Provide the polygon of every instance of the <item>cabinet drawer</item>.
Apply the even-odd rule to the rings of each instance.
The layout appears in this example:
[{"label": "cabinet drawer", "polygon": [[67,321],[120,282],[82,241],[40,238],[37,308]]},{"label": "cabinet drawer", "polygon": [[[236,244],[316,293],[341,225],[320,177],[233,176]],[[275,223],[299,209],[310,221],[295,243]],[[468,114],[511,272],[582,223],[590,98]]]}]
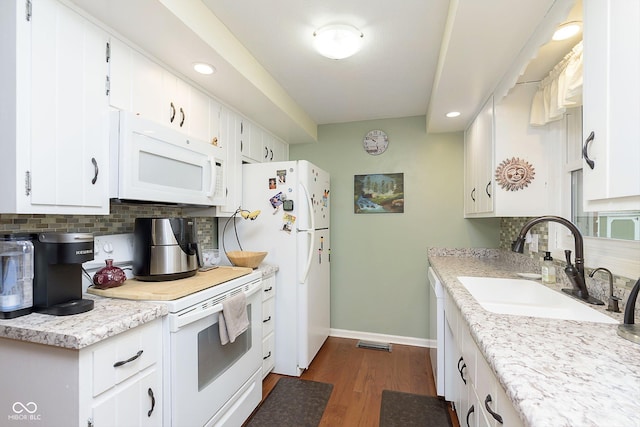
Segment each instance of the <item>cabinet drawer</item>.
[{"label": "cabinet drawer", "polygon": [[275,338],[273,333],[263,340],[263,360],[262,371],[263,377],[267,375],[274,367],[275,364],[274,349]]},{"label": "cabinet drawer", "polygon": [[161,356],[161,319],[146,324],[135,328],[96,344],[91,350],[93,381],[93,396],[96,396],[157,362]]},{"label": "cabinet drawer", "polygon": [[262,326],[263,332],[263,337],[265,337],[274,331],[274,326],[275,301],[276,299],[272,298],[263,303],[263,328]]},{"label": "cabinet drawer", "polygon": [[276,282],[275,279],[275,275],[272,275],[265,278],[264,277],[262,281],[263,289],[263,301],[273,297],[275,294],[275,286]]}]

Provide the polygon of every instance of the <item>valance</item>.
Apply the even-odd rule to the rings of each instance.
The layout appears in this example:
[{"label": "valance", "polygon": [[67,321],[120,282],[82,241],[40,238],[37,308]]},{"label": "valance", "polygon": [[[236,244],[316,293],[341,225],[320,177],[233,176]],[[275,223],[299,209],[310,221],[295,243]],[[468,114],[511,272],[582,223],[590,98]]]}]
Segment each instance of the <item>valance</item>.
[{"label": "valance", "polygon": [[578,107],[582,105],[583,61],[583,45],[581,40],[551,71],[540,83],[539,88],[533,98],[530,117],[530,124],[534,126],[541,126],[553,121],[561,119],[567,108]]}]

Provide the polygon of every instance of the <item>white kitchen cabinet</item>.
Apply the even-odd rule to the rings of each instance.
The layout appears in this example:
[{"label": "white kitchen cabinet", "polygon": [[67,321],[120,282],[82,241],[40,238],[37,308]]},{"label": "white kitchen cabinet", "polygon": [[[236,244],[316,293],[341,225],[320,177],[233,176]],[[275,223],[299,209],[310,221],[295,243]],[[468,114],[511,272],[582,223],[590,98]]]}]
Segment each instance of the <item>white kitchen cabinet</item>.
[{"label": "white kitchen cabinet", "polygon": [[0,93],[2,93],[0,123],[0,148],[4,162],[0,175],[3,185],[0,212],[13,213],[105,214],[109,211],[108,176],[108,103],[107,88],[108,68],[106,50],[108,38],[106,33],[65,6],[53,0],[15,0],[0,2],[0,54],[3,60],[0,66]]},{"label": "white kitchen cabinet", "polygon": [[[159,319],[96,344],[80,351],[80,402],[80,422],[91,418],[93,427],[121,425],[146,426],[158,426],[162,424],[162,349],[161,320]],[[90,407],[90,414],[82,412]]]},{"label": "white kitchen cabinet", "polygon": [[584,153],[588,156],[583,160],[584,188],[583,198],[585,211],[607,211],[640,210],[640,127],[638,119],[640,115],[640,30],[640,3],[636,0],[584,0],[583,6],[584,22],[584,53],[583,122]]},{"label": "white kitchen cabinet", "polygon": [[238,141],[242,158],[245,163],[262,162],[263,130],[242,116],[238,116],[237,126],[239,126],[237,133]]},{"label": "white kitchen cabinet", "polygon": [[261,162],[275,162],[284,161],[288,160],[288,146],[289,145],[267,132],[264,132],[263,137],[263,142],[262,157]]},{"label": "white kitchen cabinet", "polygon": [[0,388],[0,402],[33,402],[36,411],[23,420],[37,421],[43,425],[60,426],[162,426],[162,348],[161,319],[157,319],[79,350],[75,350],[2,338],[0,342],[0,357],[11,369],[3,372],[3,381],[13,386]]},{"label": "white kitchen cabinet", "polygon": [[[558,212],[559,208],[549,193],[552,189],[552,175],[562,168],[562,159],[557,148],[559,135],[555,123],[544,127],[534,127],[529,125],[531,101],[537,89],[537,84],[526,83],[516,85],[502,100],[488,101],[467,131],[465,137],[465,217],[523,217],[544,215]],[[512,188],[504,184],[507,179],[514,184]],[[517,177],[523,178],[519,183]]]},{"label": "white kitchen cabinet", "polygon": [[215,216],[226,217],[233,215],[236,210],[242,205],[242,156],[240,152],[240,146],[237,132],[239,129],[238,123],[240,118],[236,113],[222,105],[220,110],[219,121],[220,135],[219,142],[224,148],[226,155],[224,198],[224,204],[215,207]]},{"label": "white kitchen cabinet", "polygon": [[465,133],[465,193],[464,204],[466,216],[484,215],[493,212],[493,202],[492,198],[493,186],[492,172],[493,168],[494,115],[493,102],[493,97],[489,97],[485,104]]},{"label": "white kitchen cabinet", "polygon": [[275,302],[276,284],[275,273],[263,278],[262,284],[263,286],[263,307],[262,311],[263,315],[263,356],[262,377],[265,378],[275,365],[275,356],[274,352],[275,348]]},{"label": "white kitchen cabinet", "polygon": [[217,124],[211,123],[210,104],[211,97],[194,87],[115,37],[111,37],[109,44],[110,64],[110,105],[115,108],[132,112],[183,133],[188,136],[204,141],[211,142],[218,129]]},{"label": "white kitchen cabinet", "polygon": [[453,402],[461,426],[480,427],[519,426],[524,425],[520,418],[471,335],[469,327],[450,294],[445,291],[445,314],[447,333],[445,337],[445,352],[446,362],[445,367],[452,366],[447,370],[447,375],[451,375],[455,378],[451,387],[445,391],[446,399]]}]

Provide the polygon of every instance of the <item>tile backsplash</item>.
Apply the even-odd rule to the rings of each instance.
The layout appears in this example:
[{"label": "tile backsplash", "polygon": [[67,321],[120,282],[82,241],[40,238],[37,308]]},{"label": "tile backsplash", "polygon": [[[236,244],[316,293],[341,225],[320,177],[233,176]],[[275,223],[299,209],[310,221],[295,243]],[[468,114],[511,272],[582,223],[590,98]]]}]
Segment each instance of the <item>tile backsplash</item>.
[{"label": "tile backsplash", "polygon": [[[525,223],[532,219],[527,217],[516,217],[508,218],[501,218],[500,233],[500,249],[511,250],[511,244],[516,238]],[[525,245],[524,255],[528,256],[533,260],[541,263],[545,253],[549,248],[548,231],[548,223],[545,222],[537,225],[532,228],[530,232],[539,235],[538,252],[533,253],[528,251],[528,245]],[[614,285],[622,289],[630,290],[637,279],[633,279],[614,275]],[[555,257],[554,261],[558,272],[562,272],[566,265],[565,260],[559,260]],[[585,269],[588,274],[594,267],[585,265]],[[600,281],[604,283],[604,279],[596,276],[593,280]]]},{"label": "tile backsplash", "polygon": [[[95,236],[100,235],[130,233],[134,232],[134,222],[136,217],[177,217],[188,216],[183,214],[183,208],[171,206],[144,204],[125,204],[111,201],[110,215],[64,215],[30,214],[25,215],[9,214],[0,214],[0,234],[23,232],[90,232]],[[217,223],[216,218],[206,217],[196,217],[198,240],[204,250],[214,249],[218,247],[217,236]]]}]

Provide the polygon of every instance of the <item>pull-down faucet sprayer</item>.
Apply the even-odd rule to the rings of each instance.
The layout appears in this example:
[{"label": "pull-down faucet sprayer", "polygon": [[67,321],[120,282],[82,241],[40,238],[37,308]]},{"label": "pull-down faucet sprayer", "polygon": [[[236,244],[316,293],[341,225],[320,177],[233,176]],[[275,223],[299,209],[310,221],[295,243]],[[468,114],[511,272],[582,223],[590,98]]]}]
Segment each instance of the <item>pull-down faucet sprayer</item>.
[{"label": "pull-down faucet sprayer", "polygon": [[528,221],[523,227],[516,239],[512,244],[511,248],[513,252],[523,253],[526,233],[534,226],[543,222],[556,222],[562,224],[570,230],[574,238],[575,248],[575,267],[571,263],[571,250],[565,250],[567,265],[565,272],[574,289],[562,289],[562,291],[591,304],[598,305],[604,305],[603,302],[589,295],[586,285],[584,270],[584,260],[583,239],[581,234],[577,227],[572,223],[564,218],[556,216],[541,216]]}]

